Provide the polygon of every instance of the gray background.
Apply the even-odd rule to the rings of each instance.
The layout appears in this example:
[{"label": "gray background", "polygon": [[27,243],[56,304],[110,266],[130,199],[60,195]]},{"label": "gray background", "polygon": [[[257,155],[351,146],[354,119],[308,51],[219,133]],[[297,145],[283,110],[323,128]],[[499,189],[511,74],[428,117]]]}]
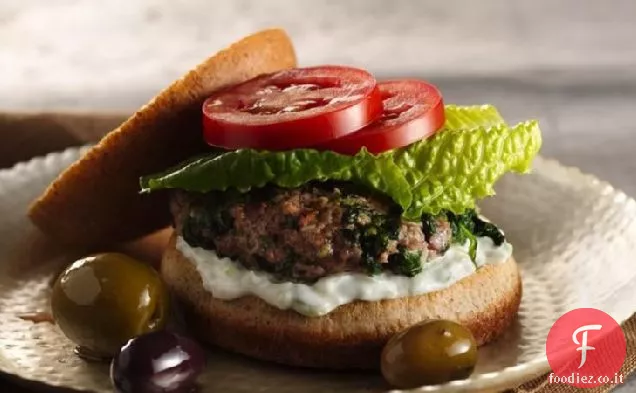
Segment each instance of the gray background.
[{"label": "gray background", "polygon": [[[636,0],[594,1],[570,0],[393,1],[371,0],[338,1],[318,0],[231,1],[117,0],[102,2],[74,0],[0,0],[0,111],[132,111],[169,82],[219,48],[256,29],[272,26],[286,27],[295,42],[301,64],[342,63],[367,67],[380,77],[411,76],[428,78],[440,86],[447,102],[472,104],[495,103],[510,122],[531,118],[540,119],[545,138],[543,154],[595,174],[636,196],[636,137]],[[634,381],[619,391],[636,390]]]}]

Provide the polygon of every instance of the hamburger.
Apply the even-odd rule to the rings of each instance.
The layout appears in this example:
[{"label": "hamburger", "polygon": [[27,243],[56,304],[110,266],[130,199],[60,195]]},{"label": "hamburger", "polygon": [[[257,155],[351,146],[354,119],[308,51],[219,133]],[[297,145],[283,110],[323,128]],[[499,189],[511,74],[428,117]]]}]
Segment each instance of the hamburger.
[{"label": "hamburger", "polygon": [[526,173],[541,145],[541,133],[535,120],[509,126],[493,106],[446,106],[438,89],[427,81],[411,79],[380,81],[364,69],[333,65],[298,68],[289,38],[280,30],[267,30],[247,38],[206,61],[163,92],[93,148],[85,157],[62,174],[31,208],[30,217],[40,228],[66,242],[94,246],[133,239],[170,224],[174,227],[159,269],[164,281],[182,305],[186,322],[200,340],[251,357],[297,366],[343,369],[377,368],[380,350],[391,336],[425,319],[448,319],[466,326],[480,346],[496,338],[511,324],[519,308],[522,284],[511,246],[501,229],[480,215],[475,202],[494,193],[494,182],[506,172]]}]

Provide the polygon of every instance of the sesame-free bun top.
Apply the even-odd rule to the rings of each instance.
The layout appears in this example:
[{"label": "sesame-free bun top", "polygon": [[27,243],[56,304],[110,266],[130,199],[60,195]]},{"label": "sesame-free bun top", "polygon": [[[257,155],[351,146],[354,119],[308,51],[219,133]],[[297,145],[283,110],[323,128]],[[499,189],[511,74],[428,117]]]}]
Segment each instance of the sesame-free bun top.
[{"label": "sesame-free bun top", "polygon": [[290,39],[282,29],[269,29],[246,37],[207,59],[165,89],[117,128],[109,133],[82,158],[63,172],[30,207],[28,214],[33,223],[47,234],[64,243],[91,247],[105,245],[134,239],[168,225],[170,221],[168,196],[163,192],[140,195],[139,177],[163,170],[197,154],[205,151],[206,147],[202,139],[201,120],[201,106],[203,101],[216,90],[265,74],[296,66],[296,56]]}]

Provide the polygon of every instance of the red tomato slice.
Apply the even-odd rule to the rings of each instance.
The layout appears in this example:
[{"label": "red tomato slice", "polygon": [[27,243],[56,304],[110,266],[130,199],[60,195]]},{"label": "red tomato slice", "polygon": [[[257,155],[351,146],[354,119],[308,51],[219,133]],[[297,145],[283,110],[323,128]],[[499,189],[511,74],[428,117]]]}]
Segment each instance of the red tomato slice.
[{"label": "red tomato slice", "polygon": [[203,103],[203,120],[204,138],[208,144],[229,149],[250,148],[269,150],[281,150],[313,146],[358,131],[378,118],[382,112],[382,100],[374,77],[365,70],[340,66],[323,66],[319,67],[290,69],[258,77],[213,95]]},{"label": "red tomato slice", "polygon": [[397,80],[378,83],[383,99],[384,110],[382,117],[369,126],[357,132],[317,146],[321,150],[331,150],[342,154],[355,155],[362,147],[366,147],[368,151],[375,154],[408,145],[432,135],[437,131],[441,129],[445,121],[444,105],[440,91],[433,85],[424,81],[416,80]]}]

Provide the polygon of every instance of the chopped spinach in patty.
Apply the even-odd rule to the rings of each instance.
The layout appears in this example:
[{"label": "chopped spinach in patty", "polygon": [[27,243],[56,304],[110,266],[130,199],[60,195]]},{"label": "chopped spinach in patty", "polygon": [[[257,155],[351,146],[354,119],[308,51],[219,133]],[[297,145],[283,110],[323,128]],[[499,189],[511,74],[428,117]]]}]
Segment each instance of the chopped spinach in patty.
[{"label": "chopped spinach in patty", "polygon": [[492,224],[481,220],[473,209],[459,216],[448,211],[437,215],[424,215],[419,222],[404,221],[399,206],[382,196],[370,194],[348,184],[309,184],[297,189],[286,189],[269,186],[246,193],[232,191],[185,195],[186,202],[176,208],[182,211],[176,228],[190,245],[216,250],[218,255],[235,259],[249,269],[266,271],[283,281],[313,282],[322,277],[345,272],[357,272],[373,275],[386,271],[410,277],[418,274],[426,260],[444,253],[451,244],[471,242],[471,255],[474,259],[477,236],[488,236],[499,246],[504,240],[503,234]]}]

